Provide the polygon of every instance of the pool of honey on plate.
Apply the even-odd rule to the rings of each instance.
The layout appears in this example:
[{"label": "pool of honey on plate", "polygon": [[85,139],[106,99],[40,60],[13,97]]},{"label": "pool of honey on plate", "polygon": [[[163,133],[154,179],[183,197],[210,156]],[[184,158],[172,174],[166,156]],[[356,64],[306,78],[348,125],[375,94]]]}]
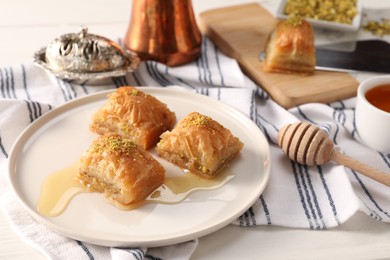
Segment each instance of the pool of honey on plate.
[{"label": "pool of honey on plate", "polygon": [[382,84],[384,85],[379,85],[367,91],[365,95],[366,99],[373,105],[378,108],[386,112],[390,112],[390,84]]},{"label": "pool of honey on plate", "polygon": [[[132,210],[149,203],[168,204],[176,204],[181,202],[187,198],[189,194],[197,190],[203,190],[216,189],[222,186],[234,177],[228,170],[224,170],[215,179],[205,179],[189,172],[184,171],[182,175],[172,176],[166,176],[163,185],[157,189],[149,196],[144,200],[126,205],[121,204],[113,200],[106,199],[108,202],[120,209],[125,210]],[[59,170],[49,175],[43,183],[40,196],[37,205],[37,210],[41,215],[49,217],[54,217],[62,214],[70,202],[77,194],[85,192],[94,192],[93,190],[82,184],[77,180],[76,175],[80,164],[77,162],[69,166]]]}]

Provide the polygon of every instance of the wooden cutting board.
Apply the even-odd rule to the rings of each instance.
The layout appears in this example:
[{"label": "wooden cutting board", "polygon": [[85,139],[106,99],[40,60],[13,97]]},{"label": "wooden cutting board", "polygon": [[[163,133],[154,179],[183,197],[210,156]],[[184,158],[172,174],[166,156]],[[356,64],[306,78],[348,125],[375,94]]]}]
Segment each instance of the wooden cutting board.
[{"label": "wooden cutting board", "polygon": [[313,75],[307,76],[293,75],[277,73],[267,73],[262,70],[262,63],[259,59],[259,53],[265,50],[268,39],[275,27],[277,21],[275,17],[265,9],[256,3],[252,3],[241,5],[228,7],[206,11],[201,13],[198,21],[200,29],[218,46],[218,48],[228,56],[237,60],[245,74],[266,90],[273,99],[285,108],[290,108],[301,104],[313,102],[327,103],[346,98],[355,96],[357,91],[358,83],[355,79],[348,74],[340,72],[316,71]]}]

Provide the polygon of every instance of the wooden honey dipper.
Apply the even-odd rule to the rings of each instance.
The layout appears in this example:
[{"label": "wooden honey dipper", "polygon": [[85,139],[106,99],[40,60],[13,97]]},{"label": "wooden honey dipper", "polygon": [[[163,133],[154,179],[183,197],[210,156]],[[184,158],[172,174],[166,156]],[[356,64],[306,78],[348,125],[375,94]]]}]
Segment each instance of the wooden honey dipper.
[{"label": "wooden honey dipper", "polygon": [[331,160],[336,162],[360,173],[385,185],[390,187],[390,174],[387,174],[343,154],[335,148],[334,144],[325,131],[311,124],[304,122],[300,122],[292,124],[288,124],[281,129],[278,134],[278,144],[290,159],[302,164],[310,166],[323,164]]}]

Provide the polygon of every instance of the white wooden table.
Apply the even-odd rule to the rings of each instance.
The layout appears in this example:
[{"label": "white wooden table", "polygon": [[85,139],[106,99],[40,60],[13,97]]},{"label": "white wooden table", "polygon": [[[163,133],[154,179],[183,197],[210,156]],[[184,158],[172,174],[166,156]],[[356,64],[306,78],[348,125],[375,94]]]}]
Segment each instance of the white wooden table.
[{"label": "white wooden table", "polygon": [[[192,259],[390,259],[390,225],[372,220],[363,213],[358,213],[346,223],[337,228],[321,231],[314,231],[268,226],[245,228],[230,225],[212,234],[200,239],[200,243],[194,254]],[[102,35],[114,39],[124,36],[128,25],[131,7],[131,0],[85,0],[81,1],[73,0],[64,1],[54,0],[14,0],[12,1],[0,1],[0,66],[7,66],[30,60],[33,53],[59,35],[77,30],[80,25],[88,25],[90,32]],[[12,228],[4,212],[0,210],[0,259],[45,259],[40,253],[22,240]],[[194,10],[196,14],[208,9],[247,2],[243,0],[193,0]],[[376,0],[363,0],[363,6],[375,8],[390,7],[390,1]],[[250,1],[258,2],[272,12],[276,10],[278,0]]]}]

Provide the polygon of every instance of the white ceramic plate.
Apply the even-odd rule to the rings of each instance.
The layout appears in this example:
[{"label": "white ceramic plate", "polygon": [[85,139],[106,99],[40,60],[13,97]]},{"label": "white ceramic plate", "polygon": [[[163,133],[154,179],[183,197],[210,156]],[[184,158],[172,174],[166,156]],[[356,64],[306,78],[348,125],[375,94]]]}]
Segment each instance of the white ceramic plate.
[{"label": "white ceramic plate", "polygon": [[[307,18],[306,19],[313,27],[326,29],[342,31],[349,32],[353,32],[357,31],[360,27],[360,25],[362,17],[362,5],[361,0],[357,0],[357,7],[358,11],[357,15],[353,18],[352,24],[346,24],[315,19]],[[284,14],[284,7],[287,1],[288,0],[281,0],[278,7],[276,11],[276,17],[280,19],[287,19],[288,15]]]},{"label": "white ceramic plate", "polygon": [[[196,111],[210,116],[232,131],[245,144],[241,155],[235,159],[229,170],[236,176],[219,189],[197,191],[193,193],[183,202],[171,205],[155,204],[148,204],[131,211],[122,211],[107,203],[99,193],[85,193],[77,195],[62,215],[53,218],[43,217],[37,212],[36,207],[42,184],[46,176],[75,162],[87,148],[96,136],[87,129],[93,114],[106,100],[107,91],[81,98],[67,103],[42,116],[23,132],[16,142],[9,156],[9,179],[14,192],[20,201],[37,220],[64,236],[94,244],[106,246],[161,246],[183,242],[206,235],[227,225],[239,217],[257,200],[268,182],[270,171],[270,156],[269,145],[263,134],[253,122],[241,113],[220,102],[204,96],[177,89],[148,87],[141,90],[156,97],[167,104],[176,114],[179,120],[190,112]],[[158,159],[166,168],[167,172],[178,171],[177,167]]]}]

